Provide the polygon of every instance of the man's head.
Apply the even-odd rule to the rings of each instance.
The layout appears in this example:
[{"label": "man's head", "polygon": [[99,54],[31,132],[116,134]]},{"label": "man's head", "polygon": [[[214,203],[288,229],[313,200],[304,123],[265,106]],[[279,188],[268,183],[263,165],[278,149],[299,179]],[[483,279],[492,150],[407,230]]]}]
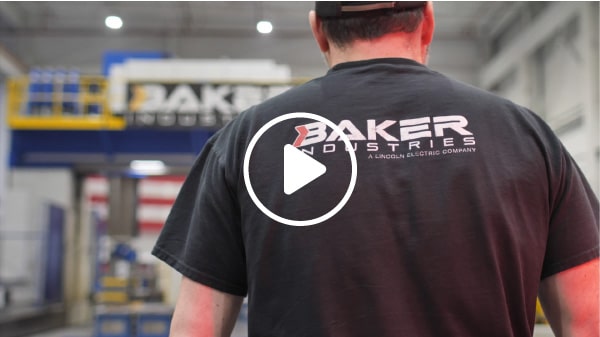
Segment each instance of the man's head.
[{"label": "man's head", "polygon": [[[309,18],[315,39],[330,65],[353,59],[364,59],[382,57],[406,57],[425,63],[427,54],[428,46],[432,39],[434,26],[432,6],[430,2],[416,1],[400,1],[392,2],[388,1],[364,2],[354,1],[348,2],[316,1],[315,11],[311,11]],[[360,51],[367,51],[366,55]]]}]

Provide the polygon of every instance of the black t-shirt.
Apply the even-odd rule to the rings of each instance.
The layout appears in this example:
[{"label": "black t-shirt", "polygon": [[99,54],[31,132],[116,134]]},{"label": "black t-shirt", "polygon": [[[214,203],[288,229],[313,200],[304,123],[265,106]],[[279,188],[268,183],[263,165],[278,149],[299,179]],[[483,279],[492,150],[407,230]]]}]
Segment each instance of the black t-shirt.
[{"label": "black t-shirt", "polygon": [[[381,59],[339,64],[321,77],[247,110],[211,138],[196,161],[176,201],[153,253],[192,280],[231,294],[249,297],[249,336],[531,336],[534,324],[536,294],[541,279],[598,257],[598,201],[576,164],[546,124],[533,113],[507,100],[450,79],[415,62],[404,59]],[[242,174],[246,148],[259,129],[273,119],[292,112],[306,112],[329,118],[347,134],[357,158],[356,186],[346,205],[328,220],[312,226],[291,226],[275,221],[260,211],[250,197]],[[333,130],[312,119],[291,119],[280,122],[261,136],[250,157],[249,170],[251,184],[258,198],[273,213],[295,220],[309,220],[332,209],[347,190],[351,172],[347,148]],[[326,166],[328,172],[291,195],[283,194],[283,145],[292,144]]]}]

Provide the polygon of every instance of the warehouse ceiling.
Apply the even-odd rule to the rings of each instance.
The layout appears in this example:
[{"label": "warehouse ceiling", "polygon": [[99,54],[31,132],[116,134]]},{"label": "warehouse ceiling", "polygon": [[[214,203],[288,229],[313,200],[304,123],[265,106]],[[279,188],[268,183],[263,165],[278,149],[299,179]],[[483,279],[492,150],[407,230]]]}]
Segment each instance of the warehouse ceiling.
[{"label": "warehouse ceiling", "polygon": [[[104,50],[161,50],[176,58],[229,58],[272,59],[281,64],[289,65],[295,78],[321,75],[326,68],[312,38],[308,24],[307,15],[315,2],[301,1],[233,2],[229,1],[115,2],[22,2],[0,1],[0,49],[8,49],[25,67],[76,67],[89,74],[99,74]],[[434,6],[436,14],[435,52],[430,61],[430,65],[472,83],[476,80],[474,76],[461,74],[472,73],[483,61],[472,62],[474,58],[485,58],[485,49],[479,48],[483,39],[524,3],[479,1],[475,2],[436,2]],[[104,25],[105,17],[115,14],[123,19],[123,29],[111,30]],[[262,19],[272,21],[274,28],[270,35],[262,35],[256,31],[256,22]],[[478,55],[465,57],[461,52]]]},{"label": "warehouse ceiling", "polygon": [[[254,2],[250,1],[236,2],[200,2],[173,2],[0,2],[0,29],[4,32],[22,35],[46,33],[79,35],[110,33],[104,25],[104,18],[109,15],[118,15],[124,20],[124,26],[120,34],[199,34],[256,36],[255,24],[260,19],[270,20],[275,27],[274,34],[310,34],[307,23],[307,13],[314,6],[314,2],[292,1]],[[437,24],[444,36],[474,36],[481,27],[482,21],[498,8],[498,3],[490,2],[438,2],[435,6]]]}]

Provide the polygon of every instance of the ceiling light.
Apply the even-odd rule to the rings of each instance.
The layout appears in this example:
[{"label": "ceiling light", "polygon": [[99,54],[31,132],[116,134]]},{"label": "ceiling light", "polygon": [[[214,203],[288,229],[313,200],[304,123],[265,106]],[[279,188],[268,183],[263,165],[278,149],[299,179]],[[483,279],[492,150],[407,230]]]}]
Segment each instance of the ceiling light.
[{"label": "ceiling light", "polygon": [[108,28],[113,29],[119,29],[123,26],[123,22],[121,18],[117,16],[107,16],[105,20],[105,24]]},{"label": "ceiling light", "polygon": [[164,162],[159,160],[134,160],[130,162],[130,167],[133,172],[139,174],[163,174],[167,172],[167,169]]},{"label": "ceiling light", "polygon": [[262,34],[268,34],[272,32],[273,28],[273,26],[271,22],[269,21],[259,21],[256,26],[257,31]]}]

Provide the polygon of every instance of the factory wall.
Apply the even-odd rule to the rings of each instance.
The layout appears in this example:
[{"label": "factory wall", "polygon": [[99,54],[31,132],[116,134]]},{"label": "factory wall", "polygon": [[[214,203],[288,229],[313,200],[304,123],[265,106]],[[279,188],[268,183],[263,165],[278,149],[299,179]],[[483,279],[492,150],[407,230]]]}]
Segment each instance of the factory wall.
[{"label": "factory wall", "polygon": [[[73,173],[68,169],[12,169],[7,173],[2,215],[0,219],[0,247],[2,259],[0,265],[3,277],[15,282],[24,283],[24,287],[17,287],[13,292],[13,302],[24,304],[42,304],[41,289],[44,278],[43,274],[45,259],[46,241],[48,234],[49,206],[60,208],[64,213],[64,244],[62,254],[64,256],[63,275],[72,275],[76,266],[76,260],[77,256],[74,252],[75,239],[74,202],[74,186]],[[63,293],[67,304],[73,297],[73,289],[76,279],[71,277],[64,277]]]},{"label": "factory wall", "polygon": [[598,79],[599,75],[598,40],[598,2],[563,2],[549,4],[534,20],[520,24],[515,21],[520,33],[504,42],[500,49],[482,68],[480,74],[480,85],[531,109],[543,118],[553,129],[586,175],[596,193],[600,191],[600,179],[599,92]]}]

